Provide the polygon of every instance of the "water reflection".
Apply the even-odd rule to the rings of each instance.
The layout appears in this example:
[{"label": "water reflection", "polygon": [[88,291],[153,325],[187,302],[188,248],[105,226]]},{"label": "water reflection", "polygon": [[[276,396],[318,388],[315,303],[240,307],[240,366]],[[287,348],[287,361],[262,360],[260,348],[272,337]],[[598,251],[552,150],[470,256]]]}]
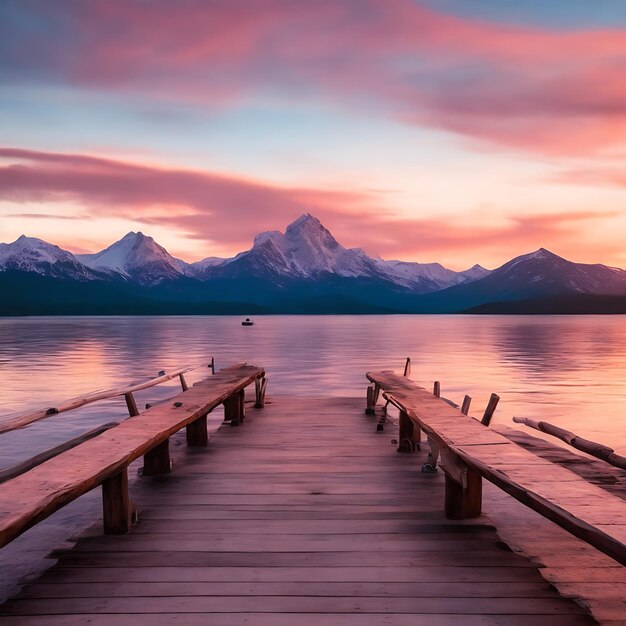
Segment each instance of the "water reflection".
[{"label": "water reflection", "polygon": [[[365,370],[385,368],[400,369],[406,356],[413,358],[413,378],[430,387],[434,379],[441,380],[444,394],[458,400],[467,392],[474,398],[474,411],[479,415],[493,390],[503,397],[495,419],[509,424],[513,415],[530,415],[559,423],[626,450],[626,380],[626,327],[623,316],[551,317],[441,316],[274,316],[257,318],[255,327],[244,328],[237,317],[76,317],[0,319],[0,372],[3,382],[2,414],[44,405],[94,389],[109,387],[156,374],[159,370],[202,361],[214,354],[218,367],[238,361],[258,362],[266,367],[270,380],[269,393],[291,393],[307,395],[363,395]],[[39,452],[97,424],[125,416],[124,401],[114,400],[55,417],[0,437],[0,466]],[[175,381],[167,387],[146,392],[137,399],[141,404],[177,390]]]}]

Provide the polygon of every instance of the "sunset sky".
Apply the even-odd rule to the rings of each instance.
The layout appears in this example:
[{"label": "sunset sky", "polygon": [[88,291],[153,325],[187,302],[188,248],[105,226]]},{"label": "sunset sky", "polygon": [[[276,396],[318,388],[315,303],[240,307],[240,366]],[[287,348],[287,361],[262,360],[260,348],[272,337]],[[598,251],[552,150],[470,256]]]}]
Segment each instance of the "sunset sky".
[{"label": "sunset sky", "polygon": [[572,260],[626,266],[626,2],[622,0],[340,0],[0,0],[0,241],[10,242],[23,233],[50,241],[74,252],[97,251],[134,229],[149,234],[175,255],[189,261],[232,254],[249,247],[257,232],[281,228],[304,212],[314,213],[344,245],[364,247],[369,254],[423,262],[438,261],[456,270],[478,263],[492,268],[517,255],[543,246]]}]

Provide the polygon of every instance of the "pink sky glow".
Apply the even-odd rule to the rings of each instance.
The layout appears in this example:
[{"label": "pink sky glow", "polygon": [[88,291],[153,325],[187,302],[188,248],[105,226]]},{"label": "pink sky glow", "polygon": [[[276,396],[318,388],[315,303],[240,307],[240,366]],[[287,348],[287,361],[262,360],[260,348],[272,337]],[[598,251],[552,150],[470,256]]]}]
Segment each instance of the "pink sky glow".
[{"label": "pink sky glow", "polygon": [[10,241],[23,232],[76,251],[101,249],[130,230],[143,230],[185,260],[232,254],[248,247],[257,232],[283,228],[300,214],[311,211],[344,243],[387,258],[441,262],[457,269],[477,263],[493,267],[517,255],[543,246],[575,260],[626,266],[624,247],[626,184],[626,18],[615,12],[615,24],[559,23],[559,9],[567,14],[567,3],[557,3],[524,19],[481,12],[471,15],[450,1],[445,12],[431,2],[358,0],[309,2],[302,0],[156,1],[112,0],[42,2],[27,0],[0,9],[0,68],[3,147],[0,151],[0,241]]}]

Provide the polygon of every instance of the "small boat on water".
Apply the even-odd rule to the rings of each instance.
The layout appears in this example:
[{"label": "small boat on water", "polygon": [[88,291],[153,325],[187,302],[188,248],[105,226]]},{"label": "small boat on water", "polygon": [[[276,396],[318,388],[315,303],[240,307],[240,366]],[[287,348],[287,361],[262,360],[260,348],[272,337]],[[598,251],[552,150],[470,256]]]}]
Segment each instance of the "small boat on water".
[{"label": "small boat on water", "polygon": [[241,322],[242,326],[250,326],[254,325],[254,323],[250,318],[246,318],[245,320]]}]

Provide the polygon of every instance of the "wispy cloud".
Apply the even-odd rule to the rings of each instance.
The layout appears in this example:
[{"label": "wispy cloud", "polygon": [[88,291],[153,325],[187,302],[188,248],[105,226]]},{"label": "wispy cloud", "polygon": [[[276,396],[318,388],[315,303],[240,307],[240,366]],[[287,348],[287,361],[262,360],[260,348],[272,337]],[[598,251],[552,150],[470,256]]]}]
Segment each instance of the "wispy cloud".
[{"label": "wispy cloud", "polygon": [[207,2],[203,0],[132,2],[125,0],[60,0],[54,3],[25,0],[0,8],[0,77],[6,84],[18,82],[73,85],[85,89],[139,94],[168,101],[183,101],[214,106],[227,106],[272,95],[299,101],[318,96],[350,108],[371,109],[407,123],[442,128],[481,141],[544,154],[578,155],[612,148],[626,142],[626,31],[617,29],[567,31],[512,26],[440,13],[411,0],[318,0],[235,0]]}]

